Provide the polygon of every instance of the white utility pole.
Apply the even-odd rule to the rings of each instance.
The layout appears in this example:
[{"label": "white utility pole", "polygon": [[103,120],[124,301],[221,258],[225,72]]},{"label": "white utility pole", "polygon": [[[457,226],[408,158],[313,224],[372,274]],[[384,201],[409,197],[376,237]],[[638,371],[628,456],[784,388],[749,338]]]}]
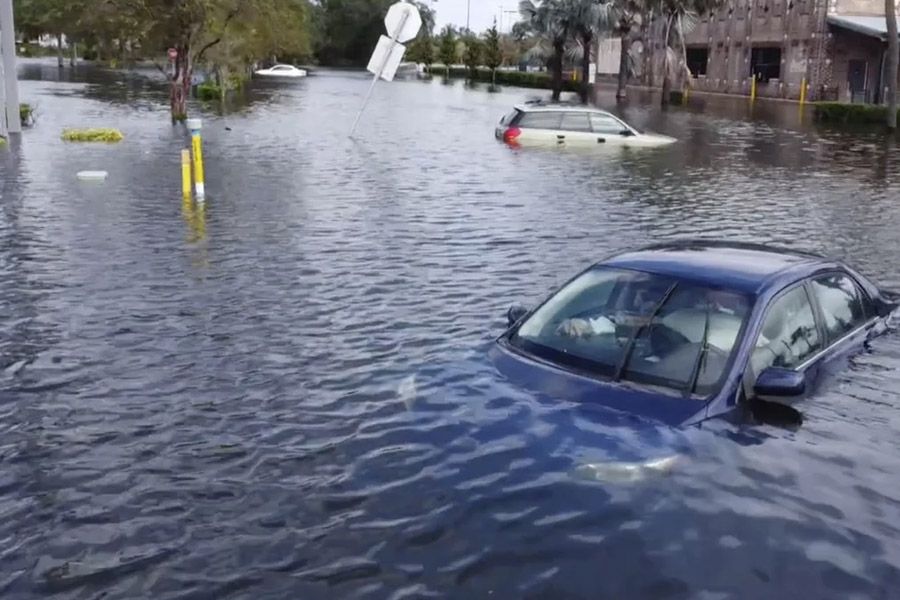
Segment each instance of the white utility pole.
[{"label": "white utility pole", "polygon": [[19,113],[19,100],[17,80],[15,32],[12,0],[0,0],[0,54],[2,54],[2,63],[3,85],[5,93],[5,119],[8,133],[21,133],[21,121]]}]

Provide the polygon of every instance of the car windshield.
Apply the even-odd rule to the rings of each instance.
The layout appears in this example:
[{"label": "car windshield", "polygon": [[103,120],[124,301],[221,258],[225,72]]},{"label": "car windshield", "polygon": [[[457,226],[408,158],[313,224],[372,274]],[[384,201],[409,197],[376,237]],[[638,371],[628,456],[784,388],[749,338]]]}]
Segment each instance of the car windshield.
[{"label": "car windshield", "polygon": [[716,392],[720,387],[750,307],[749,297],[737,292],[706,287],[668,277],[637,271],[596,266],[581,275],[560,290],[518,327],[508,338],[512,345],[540,358],[596,375],[675,390],[686,396],[706,397]]}]

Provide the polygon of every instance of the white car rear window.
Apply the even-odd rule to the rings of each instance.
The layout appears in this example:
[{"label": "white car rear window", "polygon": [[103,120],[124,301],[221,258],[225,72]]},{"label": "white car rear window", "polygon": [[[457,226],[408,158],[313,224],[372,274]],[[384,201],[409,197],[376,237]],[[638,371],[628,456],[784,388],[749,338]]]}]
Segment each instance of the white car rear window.
[{"label": "white car rear window", "polygon": [[520,110],[516,109],[511,112],[507,114],[501,119],[500,124],[502,126],[506,126],[510,125],[513,121],[521,112]]}]

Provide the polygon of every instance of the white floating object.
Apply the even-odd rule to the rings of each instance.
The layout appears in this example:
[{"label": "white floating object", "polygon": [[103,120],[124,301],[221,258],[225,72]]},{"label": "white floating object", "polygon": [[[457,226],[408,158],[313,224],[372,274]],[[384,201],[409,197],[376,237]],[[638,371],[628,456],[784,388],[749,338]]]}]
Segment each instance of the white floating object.
[{"label": "white floating object", "polygon": [[82,171],[77,173],[77,178],[81,180],[101,181],[106,179],[108,175],[108,171]]}]

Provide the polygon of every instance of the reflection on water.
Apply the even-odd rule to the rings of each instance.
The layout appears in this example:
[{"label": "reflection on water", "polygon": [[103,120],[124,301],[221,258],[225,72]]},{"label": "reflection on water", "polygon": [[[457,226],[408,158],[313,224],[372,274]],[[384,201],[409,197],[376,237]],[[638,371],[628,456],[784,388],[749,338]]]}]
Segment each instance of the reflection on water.
[{"label": "reflection on water", "polygon": [[[38,125],[0,157],[0,592],[4,598],[362,597],[735,598],[787,597],[848,598],[890,597],[900,581],[900,501],[894,481],[899,429],[900,347],[895,334],[880,338],[819,396],[805,404],[799,429],[710,423],[699,429],[672,431],[550,397],[536,397],[503,380],[484,359],[512,301],[531,304],[610,250],[687,235],[779,243],[843,257],[886,286],[900,288],[897,254],[899,154],[876,135],[818,130],[792,106],[705,99],[662,112],[639,94],[617,112],[636,126],[679,138],[673,147],[650,151],[512,150],[492,140],[493,127],[503,113],[534,91],[469,89],[457,82],[380,84],[354,142],[346,137],[369,81],[364,75],[322,72],[299,83],[254,85],[248,103],[233,111],[203,108],[208,197],[206,204],[180,203],[180,154],[187,132],[169,124],[163,87],[151,78],[84,67],[73,71],[34,61],[23,66],[22,98],[38,106]],[[115,146],[72,146],[57,140],[63,126],[120,127],[127,141]],[[101,185],[78,182],[75,173],[101,167],[110,175]],[[599,103],[614,108],[611,91]]]}]

